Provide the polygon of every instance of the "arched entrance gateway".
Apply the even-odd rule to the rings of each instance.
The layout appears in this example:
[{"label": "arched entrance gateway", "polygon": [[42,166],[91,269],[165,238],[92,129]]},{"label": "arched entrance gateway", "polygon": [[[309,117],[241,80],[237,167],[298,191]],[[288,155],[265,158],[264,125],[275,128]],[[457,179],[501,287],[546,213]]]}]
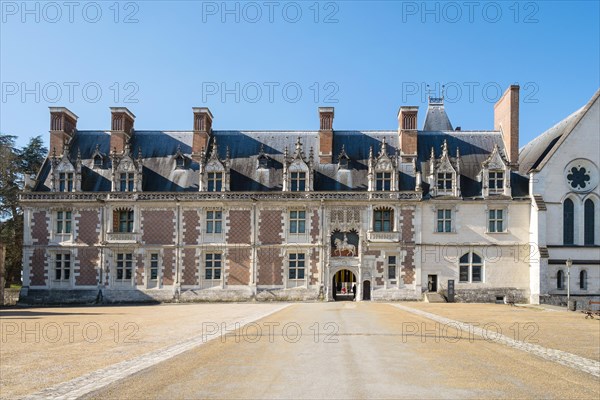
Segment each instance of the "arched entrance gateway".
[{"label": "arched entrance gateway", "polygon": [[354,300],[357,289],[357,282],[356,275],[351,271],[347,269],[342,269],[333,274],[331,285],[331,290],[332,296],[334,301],[350,301]]}]

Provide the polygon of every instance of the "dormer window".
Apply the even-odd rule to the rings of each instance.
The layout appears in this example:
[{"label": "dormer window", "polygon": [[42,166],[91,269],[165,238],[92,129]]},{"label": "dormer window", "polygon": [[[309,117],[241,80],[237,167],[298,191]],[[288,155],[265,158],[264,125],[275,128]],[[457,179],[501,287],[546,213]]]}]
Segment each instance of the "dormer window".
[{"label": "dormer window", "polygon": [[482,195],[485,198],[491,195],[502,195],[510,196],[510,170],[509,163],[504,156],[497,143],[495,144],[489,156],[482,164],[482,169],[480,173],[480,180],[482,183]]},{"label": "dormer window", "polygon": [[185,157],[181,151],[181,147],[179,146],[178,145],[177,151],[175,155],[175,165],[176,169],[184,169],[185,167]]},{"label": "dormer window", "polygon": [[368,163],[368,191],[397,191],[397,155],[388,155],[385,137],[381,143],[381,147],[377,157],[374,156],[372,146],[370,149]]},{"label": "dormer window", "polygon": [[489,181],[488,183],[490,192],[498,193],[499,192],[503,192],[504,190],[504,172],[502,171],[490,171],[489,174]]},{"label": "dormer window", "polygon": [[453,174],[449,172],[445,172],[441,173],[437,173],[437,189],[440,191],[451,191],[452,189],[452,182]]},{"label": "dormer window", "polygon": [[94,165],[93,163],[94,168],[102,168],[103,164],[103,160],[101,156],[100,155],[96,155],[94,158]]},{"label": "dormer window", "polygon": [[306,187],[306,173],[304,172],[292,172],[291,175],[291,191],[305,191]]},{"label": "dormer window", "polygon": [[379,191],[391,191],[392,176],[391,172],[379,172],[377,173],[376,174],[376,190]]},{"label": "dormer window", "polygon": [[447,195],[460,197],[461,193],[460,188],[460,167],[461,161],[459,149],[456,149],[456,158],[452,160],[449,155],[448,144],[444,140],[442,147],[442,153],[440,158],[436,159],[434,148],[432,146],[429,163],[429,167],[428,182],[430,186],[430,194],[433,196]]},{"label": "dormer window", "polygon": [[223,183],[223,173],[221,172],[209,172],[207,175],[207,191],[212,192],[218,192],[222,191]]},{"label": "dormer window", "polygon": [[211,150],[209,157],[202,149],[200,164],[200,180],[199,191],[215,192],[229,191],[229,177],[230,163],[229,148],[227,148],[225,160],[219,159],[216,138],[213,138]]},{"label": "dormer window", "polygon": [[313,160],[314,156],[312,147],[310,150],[308,158],[304,155],[302,143],[300,138],[298,138],[293,155],[290,158],[287,146],[284,151],[283,187],[282,188],[285,192],[290,191],[294,192],[301,191],[311,191],[313,188]]},{"label": "dormer window", "polygon": [[74,182],[73,173],[59,173],[59,192],[72,192],[74,187]]},{"label": "dormer window", "polygon": [[134,187],[135,177],[134,173],[130,172],[131,173],[121,173],[120,175],[119,186],[121,192],[130,192],[134,191]]},{"label": "dormer window", "polygon": [[342,148],[338,157],[338,168],[341,170],[347,170],[349,167],[349,161],[350,159],[345,150],[345,145],[342,145]]},{"label": "dormer window", "polygon": [[258,158],[258,168],[261,169],[268,169],[268,158],[265,156],[263,156]]}]

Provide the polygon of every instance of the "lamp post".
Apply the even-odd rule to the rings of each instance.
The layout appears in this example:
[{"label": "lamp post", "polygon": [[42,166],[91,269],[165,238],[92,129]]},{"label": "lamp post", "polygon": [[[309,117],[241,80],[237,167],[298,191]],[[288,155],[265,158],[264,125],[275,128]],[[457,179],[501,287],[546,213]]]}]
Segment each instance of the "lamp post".
[{"label": "lamp post", "polygon": [[570,293],[570,269],[573,263],[571,259],[570,258],[566,260],[567,276],[567,307],[569,307]]}]

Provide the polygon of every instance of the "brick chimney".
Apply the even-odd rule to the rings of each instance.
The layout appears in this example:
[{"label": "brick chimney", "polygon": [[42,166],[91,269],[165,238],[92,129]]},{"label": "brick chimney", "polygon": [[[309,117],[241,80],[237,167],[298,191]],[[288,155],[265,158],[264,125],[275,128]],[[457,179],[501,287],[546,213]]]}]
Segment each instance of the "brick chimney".
[{"label": "brick chimney", "polygon": [[194,120],[193,123],[193,138],[192,151],[193,155],[199,155],[202,149],[208,150],[207,147],[210,136],[212,133],[212,124],[213,116],[208,107],[193,107]]},{"label": "brick chimney", "polygon": [[76,125],[78,117],[65,107],[50,107],[50,154],[56,153],[57,156],[62,157],[64,145],[69,143],[75,134],[76,132]]},{"label": "brick chimney", "polygon": [[511,85],[494,106],[494,129],[501,131],[508,159],[511,163],[515,164],[518,162],[519,148],[519,93],[520,87],[517,85]]},{"label": "brick chimney", "polygon": [[403,156],[417,156],[417,126],[418,106],[401,106],[398,115],[398,119],[399,145]]},{"label": "brick chimney", "polygon": [[126,107],[111,107],[111,129],[110,148],[111,152],[115,149],[117,154],[123,153],[125,146],[130,140],[133,135],[135,115],[129,111]]},{"label": "brick chimney", "polygon": [[332,163],[333,151],[333,129],[334,107],[319,107],[318,111],[320,120],[319,137],[319,155],[320,163]]}]

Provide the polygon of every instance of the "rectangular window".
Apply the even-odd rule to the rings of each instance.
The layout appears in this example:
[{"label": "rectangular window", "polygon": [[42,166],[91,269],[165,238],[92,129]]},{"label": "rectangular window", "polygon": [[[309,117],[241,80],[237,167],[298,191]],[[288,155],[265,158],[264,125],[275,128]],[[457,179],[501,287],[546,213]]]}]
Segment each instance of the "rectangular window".
[{"label": "rectangular window", "polygon": [[120,182],[119,186],[121,192],[130,192],[134,191],[134,173],[121,173],[120,176]]},{"label": "rectangular window", "polygon": [[288,274],[290,280],[299,280],[305,278],[305,254],[301,253],[293,253],[289,255],[289,276]]},{"label": "rectangular window", "polygon": [[215,234],[220,234],[222,231],[222,211],[216,210],[207,211],[206,220],[206,233]]},{"label": "rectangular window", "polygon": [[73,173],[59,173],[59,191],[62,192],[72,192],[73,190]]},{"label": "rectangular window", "polygon": [[396,256],[389,256],[388,259],[388,279],[392,280],[397,278],[396,277],[397,266],[396,263]]},{"label": "rectangular window", "polygon": [[305,215],[305,211],[290,211],[290,227],[289,232],[293,234],[298,234],[305,233],[305,226],[306,222]]},{"label": "rectangular window", "polygon": [[291,191],[305,191],[306,189],[306,173],[304,172],[291,172]]},{"label": "rectangular window", "polygon": [[498,232],[504,232],[504,214],[502,209],[493,209],[488,211],[488,226],[489,232],[493,233]]},{"label": "rectangular window", "polygon": [[380,173],[376,173],[376,190],[379,191],[390,191],[391,189],[391,181],[392,181],[390,172],[378,172]]},{"label": "rectangular window", "polygon": [[207,191],[212,192],[218,192],[222,191],[223,173],[221,172],[209,172],[207,178]]},{"label": "rectangular window", "polygon": [[133,262],[133,254],[129,253],[117,253],[116,274],[116,282],[124,282],[132,280]]},{"label": "rectangular window", "polygon": [[452,209],[438,209],[437,212],[437,232],[447,233],[448,232],[452,232]]},{"label": "rectangular window", "polygon": [[391,232],[393,228],[392,217],[393,219],[393,211],[390,209],[386,209],[382,210],[378,210],[374,211],[374,228],[373,226],[375,232]]},{"label": "rectangular window", "polygon": [[219,253],[207,253],[205,256],[205,280],[221,280],[222,259],[222,255]]},{"label": "rectangular window", "polygon": [[55,259],[55,280],[60,281],[69,281],[71,273],[71,260],[70,253],[57,253]]},{"label": "rectangular window", "polygon": [[438,173],[437,176],[437,189],[441,191],[451,191],[452,189],[452,173],[446,172],[442,173]]},{"label": "rectangular window", "polygon": [[472,282],[481,282],[482,280],[482,266],[480,265],[472,265]]},{"label": "rectangular window", "polygon": [[495,171],[493,172],[489,172],[489,190],[493,192],[502,192],[504,188],[504,173],[502,172]]},{"label": "rectangular window", "polygon": [[150,280],[156,281],[158,279],[159,259],[159,254],[157,253],[151,253],[150,258]]},{"label": "rectangular window", "polygon": [[469,282],[469,266],[467,265],[461,265],[460,268],[459,281],[462,282]]},{"label": "rectangular window", "polygon": [[70,234],[72,229],[72,211],[58,211],[56,219],[56,234]]},{"label": "rectangular window", "polygon": [[134,225],[134,210],[118,210],[118,233],[132,233]]}]

